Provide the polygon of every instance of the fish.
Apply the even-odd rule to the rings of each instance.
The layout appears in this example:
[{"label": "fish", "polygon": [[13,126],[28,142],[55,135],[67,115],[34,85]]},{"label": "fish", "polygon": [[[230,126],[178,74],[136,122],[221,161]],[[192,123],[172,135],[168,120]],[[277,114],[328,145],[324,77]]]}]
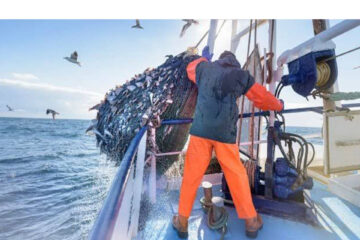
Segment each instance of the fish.
[{"label": "fish", "polygon": [[103,103],[101,102],[95,105],[90,108],[89,107],[89,111],[95,110],[99,110]]},{"label": "fish", "polygon": [[[92,110],[97,110],[96,122],[88,127],[95,134],[97,146],[100,148],[100,152],[105,153],[110,160],[120,163],[131,141],[135,136],[139,129],[154,120],[159,121],[163,119],[191,118],[194,109],[188,109],[183,111],[185,105],[190,101],[186,100],[190,98],[196,101],[196,85],[187,78],[186,67],[188,63],[201,57],[197,55],[185,56],[185,52],[175,55],[169,55],[164,62],[157,67],[153,68],[147,68],[143,72],[135,74],[131,81],[126,81],[123,85],[115,87],[107,92],[103,101],[93,107]],[[164,132],[164,127],[157,128],[157,139],[165,141],[158,142],[159,149],[163,151],[172,150],[180,148],[185,144],[189,129],[189,125],[177,125],[172,128],[171,132]]]},{"label": "fish", "polygon": [[105,140],[105,138],[97,129],[93,129],[94,134],[96,134],[98,136],[103,140]]},{"label": "fish", "polygon": [[113,138],[113,136],[106,128],[104,131],[105,137],[107,135],[108,136],[112,138]]}]

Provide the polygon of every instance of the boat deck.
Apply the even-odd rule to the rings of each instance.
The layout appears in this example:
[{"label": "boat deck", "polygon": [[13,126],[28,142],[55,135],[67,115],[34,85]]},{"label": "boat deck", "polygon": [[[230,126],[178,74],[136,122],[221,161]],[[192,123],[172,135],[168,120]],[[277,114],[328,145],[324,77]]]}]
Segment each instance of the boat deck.
[{"label": "boat deck", "polygon": [[[316,206],[318,219],[323,228],[318,228],[302,223],[266,215],[263,215],[264,225],[263,229],[259,232],[257,239],[324,239],[328,240],[333,239],[360,239],[360,208],[346,201],[327,191],[327,186],[315,181],[314,188],[309,193]],[[136,239],[149,240],[156,240],[169,239],[174,240],[179,239],[171,224],[171,218],[177,211],[177,206],[179,191],[158,191],[156,205],[149,208],[148,203],[142,205],[140,217],[139,233]],[[189,240],[205,240],[220,239],[221,234],[208,228],[206,224],[206,217],[199,203],[199,199],[202,195],[202,189],[199,189],[196,202],[193,208],[192,215],[189,220]],[[229,214],[228,225],[228,230],[224,239],[247,239],[244,233],[245,229],[245,225],[243,220],[238,219],[234,208],[226,207]],[[214,186],[213,191],[214,196],[220,196],[220,186]]]}]

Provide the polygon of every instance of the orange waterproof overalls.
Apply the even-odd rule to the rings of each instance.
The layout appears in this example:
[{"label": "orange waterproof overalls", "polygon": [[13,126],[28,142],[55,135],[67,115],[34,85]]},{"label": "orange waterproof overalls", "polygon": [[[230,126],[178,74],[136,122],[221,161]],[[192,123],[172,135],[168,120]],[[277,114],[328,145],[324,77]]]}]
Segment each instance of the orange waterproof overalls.
[{"label": "orange waterproof overalls", "polygon": [[[189,217],[196,197],[196,193],[199,186],[209,164],[212,156],[212,150],[214,149],[220,165],[223,171],[230,190],[233,201],[239,218],[246,219],[256,217],[256,212],[252,200],[247,174],[243,165],[240,160],[239,151],[237,144],[230,144],[190,135],[190,140],[186,156],[182,184],[180,192],[179,207],[178,211],[180,216]],[[283,107],[282,103],[277,99],[260,84],[255,83],[248,91],[245,95],[249,100],[253,101],[255,106],[263,110],[272,110],[281,111]],[[203,57],[190,63],[187,67],[188,78],[196,84],[196,68],[199,63],[206,60]]]}]

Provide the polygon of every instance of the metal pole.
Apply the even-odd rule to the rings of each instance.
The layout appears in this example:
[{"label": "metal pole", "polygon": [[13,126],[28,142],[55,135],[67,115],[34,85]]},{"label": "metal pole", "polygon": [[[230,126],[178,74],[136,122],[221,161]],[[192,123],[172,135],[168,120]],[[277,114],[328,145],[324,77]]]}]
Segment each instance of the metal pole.
[{"label": "metal pole", "polygon": [[321,32],[314,37],[306,41],[290,50],[285,51],[279,58],[277,65],[280,66],[308,53],[311,52],[315,44],[319,49],[317,50],[323,50],[331,48],[335,48],[335,44],[328,41],[356,27],[360,25],[360,20],[344,20],[336,25]]},{"label": "metal pole", "polygon": [[132,222],[134,222],[132,228],[132,237],[136,237],[138,232],[139,215],[140,211],[140,205],[143,186],[143,176],[145,161],[146,150],[147,134],[144,134],[142,138],[141,139],[138,149],[136,164],[135,172],[134,191],[134,212]]},{"label": "metal pole", "polygon": [[[151,203],[154,204],[156,203],[156,156],[156,152],[152,152],[151,154],[152,154],[150,158],[151,160],[151,166],[149,180],[149,198]],[[149,129],[150,133],[150,142],[152,143],[153,151],[157,148],[153,147],[156,146],[156,128],[153,126]]]},{"label": "metal pole", "polygon": [[[248,26],[248,27],[244,29],[233,37],[231,40],[231,41],[236,43],[236,41],[238,41],[245,35],[251,30],[249,29],[254,29],[256,24],[256,26],[259,26],[267,22],[269,20],[259,20],[255,22],[250,26],[252,27]],[[238,46],[236,46],[235,51],[237,47]]]},{"label": "metal pole", "polygon": [[231,38],[230,47],[230,51],[235,54],[235,53],[240,41],[240,37],[238,40],[233,40],[235,36],[237,31],[238,21],[239,20],[232,20],[232,29]]},{"label": "metal pole", "polygon": [[[275,120],[275,115],[274,111],[270,111],[269,124],[267,139],[267,156],[265,164],[265,197],[269,199],[273,199],[273,167],[275,148],[274,136],[275,132],[274,124]],[[269,49],[273,54],[271,63],[273,64],[268,68],[272,71],[275,69],[276,57],[276,20],[270,20],[269,23]],[[270,77],[269,91],[273,93],[275,92],[276,76],[278,75],[271,72],[269,77]]]},{"label": "metal pole", "polygon": [[207,44],[209,47],[210,53],[213,53],[214,51],[214,49],[216,34],[218,20],[213,20],[213,18],[210,22],[210,27],[208,36],[208,40]]},{"label": "metal pole", "polygon": [[[273,55],[271,63],[272,63],[272,66],[269,66],[269,69],[273,72],[269,75],[271,76],[269,87],[269,91],[273,94],[275,93],[275,87],[277,79],[276,80],[277,74],[273,74],[274,70],[276,67],[276,40],[277,42],[276,35],[276,24],[277,24],[276,20],[272,20],[270,21],[269,22],[269,48],[272,51]],[[269,120],[270,126],[274,126],[275,116],[274,111],[271,111]]]}]

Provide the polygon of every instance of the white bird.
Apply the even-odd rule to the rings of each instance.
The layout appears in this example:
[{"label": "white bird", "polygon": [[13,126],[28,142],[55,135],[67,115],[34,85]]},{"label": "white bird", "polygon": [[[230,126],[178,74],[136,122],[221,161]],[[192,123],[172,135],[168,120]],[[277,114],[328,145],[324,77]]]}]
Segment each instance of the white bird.
[{"label": "white bird", "polygon": [[132,28],[134,28],[143,29],[143,28],[140,24],[140,23],[139,19],[136,19],[136,25],[132,26]]},{"label": "white bird", "polygon": [[180,36],[181,37],[185,34],[186,30],[193,24],[198,24],[199,22],[193,19],[184,19],[182,20],[186,22],[186,25],[185,23],[181,31]]},{"label": "white bird", "polygon": [[81,65],[79,61],[77,60],[78,58],[78,54],[75,50],[71,55],[70,57],[64,57],[64,59],[68,60],[70,62],[76,64],[81,67]]},{"label": "white bird", "polygon": [[52,115],[52,117],[55,121],[55,115],[59,114],[59,113],[51,109],[47,109],[46,112],[47,115],[51,113]]},{"label": "white bird", "polygon": [[7,105],[6,106],[8,109],[8,111],[14,111],[14,109]]},{"label": "white bird", "polygon": [[358,69],[360,68],[360,66],[356,66],[358,67],[354,67],[353,70]]}]

